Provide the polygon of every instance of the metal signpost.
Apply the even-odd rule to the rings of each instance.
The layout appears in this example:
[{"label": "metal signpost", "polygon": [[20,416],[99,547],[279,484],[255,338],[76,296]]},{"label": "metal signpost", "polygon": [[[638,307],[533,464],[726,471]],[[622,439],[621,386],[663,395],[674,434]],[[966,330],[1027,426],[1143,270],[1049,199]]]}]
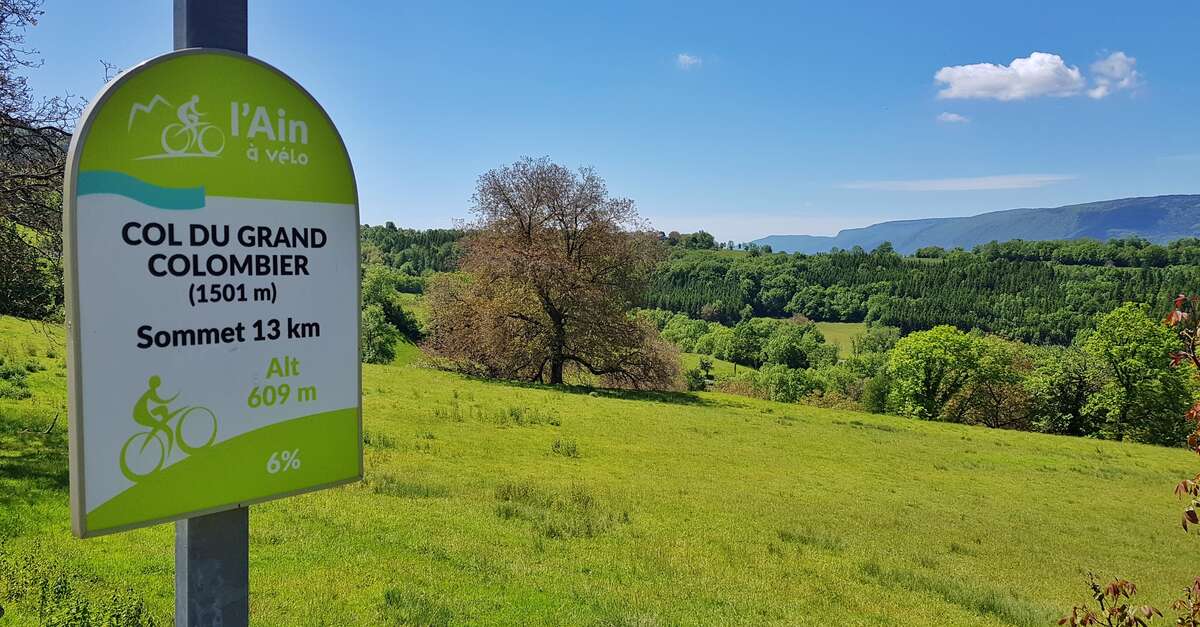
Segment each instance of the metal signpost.
[{"label": "metal signpost", "polygon": [[277,69],[247,56],[247,0],[175,0],[174,52],[151,59],[115,78],[92,101],[72,138],[64,189],[64,237],[66,248],[72,528],[79,537],[90,537],[172,520],[176,521],[176,625],[248,624],[248,504],[360,480],[362,476],[357,191],[346,147],[323,109],[305,90]]}]

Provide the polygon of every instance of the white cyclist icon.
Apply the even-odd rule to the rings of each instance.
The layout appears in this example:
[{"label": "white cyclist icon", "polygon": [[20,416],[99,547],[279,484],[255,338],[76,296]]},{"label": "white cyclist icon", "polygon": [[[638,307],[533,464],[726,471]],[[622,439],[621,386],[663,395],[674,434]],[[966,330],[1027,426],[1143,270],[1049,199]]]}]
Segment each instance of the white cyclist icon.
[{"label": "white cyclist icon", "polygon": [[161,146],[164,154],[156,156],[161,158],[180,157],[217,157],[224,148],[225,137],[221,129],[200,119],[206,115],[197,111],[199,95],[194,95],[176,110],[179,122],[169,124],[163,128],[161,135]]}]

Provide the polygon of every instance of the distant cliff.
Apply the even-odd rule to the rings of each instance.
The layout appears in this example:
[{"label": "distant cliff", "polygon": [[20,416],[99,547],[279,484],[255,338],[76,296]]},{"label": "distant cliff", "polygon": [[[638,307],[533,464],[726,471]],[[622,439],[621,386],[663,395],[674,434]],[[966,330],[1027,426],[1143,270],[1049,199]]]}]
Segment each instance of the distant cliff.
[{"label": "distant cliff", "polygon": [[959,247],[967,249],[983,243],[1016,239],[1033,240],[1090,238],[1101,240],[1131,236],[1139,236],[1159,244],[1180,238],[1200,236],[1200,195],[1170,195],[1112,200],[1050,208],[1027,208],[998,211],[967,217],[917,219],[885,222],[862,228],[843,230],[835,236],[773,235],[759,239],[753,243],[770,245],[774,251],[814,253],[827,251],[834,247],[848,249],[857,246],[870,250],[887,240],[900,252],[909,253],[926,246],[938,246],[948,249]]}]

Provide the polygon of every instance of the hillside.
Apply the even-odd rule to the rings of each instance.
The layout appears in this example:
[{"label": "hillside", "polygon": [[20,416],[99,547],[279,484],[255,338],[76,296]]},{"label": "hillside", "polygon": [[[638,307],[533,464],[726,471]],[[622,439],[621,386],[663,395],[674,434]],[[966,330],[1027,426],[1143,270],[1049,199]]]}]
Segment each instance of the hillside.
[{"label": "hillside", "polygon": [[1157,243],[1200,235],[1200,195],[1172,195],[1121,199],[1049,208],[1027,208],[998,211],[967,217],[935,218],[886,222],[862,228],[843,230],[835,236],[773,235],[759,239],[753,243],[770,245],[774,251],[811,253],[826,252],[835,247],[845,249],[857,246],[870,250],[886,241],[890,241],[897,251],[908,254],[926,246],[938,246],[948,249],[959,247],[967,249],[992,241],[1090,238],[1100,240],[1130,236],[1139,236]]},{"label": "hillside", "polygon": [[[251,508],[251,602],[255,624],[554,624],[653,625],[665,624],[1044,625],[1086,596],[1085,570],[1136,581],[1140,600],[1166,607],[1195,569],[1196,538],[1179,532],[1172,485],[1197,464],[1184,450],[992,430],[759,401],[714,393],[653,395],[483,382],[409,364],[364,367],[366,482]],[[55,607],[82,599],[139,598],[159,619],[169,619],[172,608],[173,532],[170,524],[81,542],[69,535],[64,428],[38,434],[63,407],[62,332],[0,317],[0,352],[34,358],[44,369],[28,375],[29,400],[0,399],[0,600],[7,625],[37,625],[38,581],[54,582]]]}]

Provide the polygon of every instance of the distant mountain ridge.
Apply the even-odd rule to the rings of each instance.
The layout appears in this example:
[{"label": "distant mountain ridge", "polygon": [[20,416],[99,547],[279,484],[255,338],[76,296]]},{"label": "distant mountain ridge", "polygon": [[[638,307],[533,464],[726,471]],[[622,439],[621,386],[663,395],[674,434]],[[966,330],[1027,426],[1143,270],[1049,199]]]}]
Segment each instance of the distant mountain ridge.
[{"label": "distant mountain ridge", "polygon": [[836,236],[789,235],[772,235],[756,240],[752,243],[769,245],[776,251],[811,253],[826,252],[833,248],[849,249],[855,246],[870,250],[885,242],[890,242],[898,252],[911,253],[924,246],[938,246],[948,249],[959,247],[966,249],[992,241],[1093,238],[1100,241],[1136,235],[1157,243],[1165,243],[1179,238],[1200,236],[1200,195],[1165,195],[1111,200],[1049,208],[1025,208],[996,211],[973,216],[889,221],[861,228],[841,230]]}]

